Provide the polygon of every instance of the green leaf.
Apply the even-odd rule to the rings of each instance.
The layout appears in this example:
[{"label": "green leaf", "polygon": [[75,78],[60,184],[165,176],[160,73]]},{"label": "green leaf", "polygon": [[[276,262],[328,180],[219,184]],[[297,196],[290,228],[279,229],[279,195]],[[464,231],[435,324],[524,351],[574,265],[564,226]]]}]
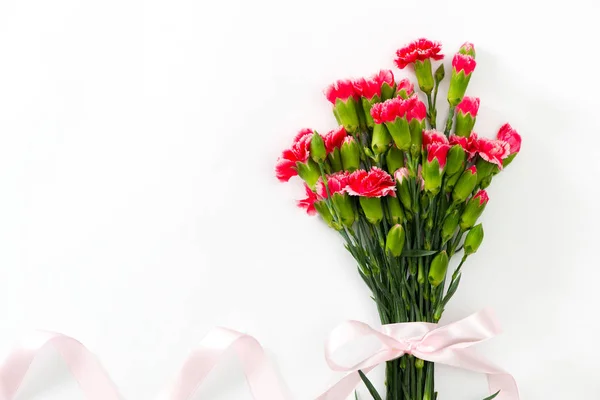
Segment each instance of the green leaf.
[{"label": "green leaf", "polygon": [[435,74],[435,79],[436,83],[438,83],[444,79],[445,73],[444,65],[442,64],[436,69]]},{"label": "green leaf", "polygon": [[400,256],[407,257],[422,257],[432,255],[437,253],[439,251],[435,250],[426,250],[412,249],[410,250],[403,250],[402,255]]},{"label": "green leaf", "polygon": [[382,399],[370,381],[366,376],[361,370],[357,370],[361,378],[372,396],[374,400],[382,400]]},{"label": "green leaf", "polygon": [[494,394],[490,396],[483,399],[484,400],[491,400],[497,397],[500,392],[499,390],[498,392],[497,392]]}]

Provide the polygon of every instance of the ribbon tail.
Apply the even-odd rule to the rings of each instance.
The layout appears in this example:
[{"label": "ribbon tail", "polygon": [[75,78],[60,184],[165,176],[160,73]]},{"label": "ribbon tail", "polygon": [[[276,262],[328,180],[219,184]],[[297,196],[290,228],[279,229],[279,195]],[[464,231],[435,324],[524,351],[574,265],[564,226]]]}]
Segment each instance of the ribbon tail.
[{"label": "ribbon tail", "polygon": [[29,335],[22,345],[15,348],[9,355],[4,364],[0,369],[0,375],[3,379],[2,384],[2,400],[13,400],[22,384],[32,363],[41,350],[50,345],[56,349],[67,365],[73,376],[78,383],[85,396],[86,400],[120,400],[118,391],[93,354],[80,342],[68,336],[57,333],[39,331]]},{"label": "ribbon tail", "polygon": [[453,351],[457,359],[454,362],[440,361],[435,360],[435,362],[442,362],[447,365],[455,366],[461,368],[472,371],[486,374],[490,393],[490,395],[500,391],[499,395],[494,400],[520,400],[519,393],[516,381],[512,375],[487,360],[473,349],[466,348]]},{"label": "ribbon tail", "polygon": [[255,400],[282,400],[286,399],[278,376],[268,360],[263,348],[256,339],[251,336],[235,331],[224,328],[215,328],[203,339],[199,348],[190,355],[185,362],[177,377],[171,393],[170,400],[187,400],[193,396],[206,377],[229,350],[234,351],[242,363],[247,382]]},{"label": "ribbon tail", "polygon": [[[325,392],[316,398],[315,400],[338,400],[347,399],[361,382],[360,374],[356,371],[353,371],[344,376],[344,377],[332,386]],[[360,370],[366,374],[370,372],[375,367],[370,367]]]}]

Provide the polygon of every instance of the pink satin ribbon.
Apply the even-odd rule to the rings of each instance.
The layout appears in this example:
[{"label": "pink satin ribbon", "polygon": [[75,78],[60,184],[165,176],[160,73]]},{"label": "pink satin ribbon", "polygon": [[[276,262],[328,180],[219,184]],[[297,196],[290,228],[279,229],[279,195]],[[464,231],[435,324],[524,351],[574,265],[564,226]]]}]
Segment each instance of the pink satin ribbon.
[{"label": "pink satin ribbon", "polygon": [[[469,347],[499,334],[499,328],[493,315],[489,310],[484,310],[462,320],[446,326],[419,322],[385,325],[379,331],[359,321],[348,321],[337,327],[331,334],[326,345],[326,359],[332,370],[348,372],[346,376],[324,393],[316,400],[341,400],[349,397],[360,382],[358,370],[367,373],[380,364],[410,354],[427,361],[444,364],[487,374],[491,393],[502,390],[496,400],[519,400],[518,389],[512,376],[474,353]],[[215,328],[202,340],[200,345],[186,360],[176,379],[168,400],[188,400],[196,392],[212,369],[228,351],[234,351],[241,361],[251,393],[256,400],[284,400],[289,397],[284,394],[283,387],[258,341],[251,336],[225,328]],[[92,353],[78,341],[61,333],[35,332],[13,350],[0,370],[0,400],[14,400],[28,370],[36,355],[45,347],[52,346],[59,352],[84,393],[86,400],[121,400],[119,392]],[[339,354],[350,344],[367,336],[375,336],[380,342],[380,349],[352,365],[342,365],[334,360],[334,353]]]},{"label": "pink satin ribbon", "polygon": [[[286,400],[277,375],[269,362],[263,349],[256,339],[248,335],[225,328],[215,328],[203,339],[199,347],[186,360],[175,381],[168,398],[172,400],[188,400],[196,391],[213,368],[229,350],[234,351],[241,361],[251,393],[256,400]],[[34,332],[13,350],[0,370],[1,400],[13,400],[31,364],[38,353],[47,346],[53,346],[63,358],[82,390],[86,400],[121,400],[118,390],[91,352],[77,340],[59,333],[45,332]]]},{"label": "pink satin ribbon", "polygon": [[[518,388],[514,379],[511,375],[486,360],[469,347],[491,338],[500,333],[500,329],[492,310],[485,309],[459,321],[444,326],[428,323],[418,322],[384,325],[381,330],[377,330],[364,323],[356,321],[348,321],[338,326],[331,334],[326,344],[325,350],[327,363],[332,370],[347,372],[345,376],[316,400],[338,400],[347,398],[361,381],[358,370],[366,374],[379,364],[396,359],[408,353],[424,360],[486,374],[491,394],[501,391],[495,400],[519,400]],[[334,360],[334,354],[342,352],[344,348],[366,336],[374,336],[380,342],[380,347],[372,353],[352,365],[342,365]]]}]

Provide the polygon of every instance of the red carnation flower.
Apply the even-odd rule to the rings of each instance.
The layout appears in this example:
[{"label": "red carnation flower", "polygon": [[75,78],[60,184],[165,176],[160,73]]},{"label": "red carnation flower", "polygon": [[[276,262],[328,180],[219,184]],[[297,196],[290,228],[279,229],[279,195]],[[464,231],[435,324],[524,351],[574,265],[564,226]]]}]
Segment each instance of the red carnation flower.
[{"label": "red carnation flower", "polygon": [[393,122],[397,118],[401,118],[405,117],[410,105],[408,101],[401,98],[393,98],[381,103],[375,103],[371,109],[371,115],[376,123],[380,124],[388,122]]},{"label": "red carnation flower", "polygon": [[427,155],[427,160],[431,163],[434,159],[438,160],[440,166],[440,170],[446,166],[447,158],[447,154],[450,148],[449,144],[441,143],[433,143],[428,146]]},{"label": "red carnation flower", "polygon": [[381,98],[382,95],[381,90],[384,83],[387,83],[391,88],[394,84],[394,78],[393,74],[391,70],[382,70],[368,78],[360,78],[354,81],[354,88],[356,94],[365,98],[371,101],[375,95]]},{"label": "red carnation flower", "polygon": [[397,95],[400,95],[402,90],[406,93],[406,97],[411,97],[414,93],[414,86],[412,82],[408,79],[404,78],[397,83],[397,87],[396,91]]},{"label": "red carnation flower", "polygon": [[395,197],[395,192],[396,188],[394,180],[388,173],[374,166],[370,171],[358,170],[349,175],[347,192],[351,195],[355,196],[374,197],[380,197],[388,195]]},{"label": "red carnation flower", "polygon": [[449,144],[447,137],[442,133],[436,130],[423,130],[423,147],[427,149],[429,145],[434,144]]},{"label": "red carnation flower", "polygon": [[357,97],[355,87],[352,81],[345,79],[347,80],[339,80],[335,82],[326,88],[324,92],[326,97],[334,106],[337,99],[344,101],[351,97]]},{"label": "red carnation flower", "polygon": [[277,159],[275,170],[277,179],[283,182],[287,182],[292,177],[297,175],[296,163],[299,162],[305,163],[308,159],[310,154],[310,144],[313,133],[313,129],[302,129],[295,137],[290,149],[284,150],[278,160]]},{"label": "red carnation flower", "polygon": [[431,58],[435,60],[439,60],[443,59],[443,55],[439,54],[441,50],[441,43],[423,38],[421,38],[396,51],[397,58],[395,60],[396,65],[401,69],[405,68],[408,65],[418,60],[421,61]]},{"label": "red carnation flower", "polygon": [[409,110],[407,114],[407,119],[409,123],[412,119],[416,119],[420,122],[426,118],[427,110],[425,104],[420,100],[419,100],[417,96],[413,96],[408,99],[408,106]]},{"label": "red carnation flower", "polygon": [[494,140],[486,138],[479,138],[477,141],[477,152],[482,159],[489,162],[497,165],[502,170],[502,160],[510,155],[510,145],[506,142],[499,140]]},{"label": "red carnation flower", "polygon": [[452,134],[449,141],[451,145],[460,145],[465,151],[468,156],[469,160],[473,158],[478,151],[478,137],[476,133],[472,132],[468,138],[459,136]]},{"label": "red carnation flower", "polygon": [[480,104],[480,99],[476,97],[471,97],[465,96],[462,100],[457,107],[457,112],[464,114],[469,114],[473,117],[476,117],[477,115]]},{"label": "red carnation flower", "polygon": [[306,210],[307,214],[311,215],[315,215],[317,211],[316,210],[315,205],[314,207],[315,202],[319,200],[316,193],[313,192],[307,184],[304,184],[305,188],[306,196],[308,196],[304,199],[297,201],[297,206]]},{"label": "red carnation flower", "polygon": [[458,73],[463,70],[465,75],[468,75],[472,73],[476,66],[476,62],[474,58],[468,55],[457,53],[454,57],[452,61],[452,65],[454,70]]},{"label": "red carnation flower", "polygon": [[497,139],[505,142],[509,144],[510,150],[510,154],[518,153],[520,150],[522,140],[520,135],[512,128],[510,124],[506,123],[500,129],[497,135]]},{"label": "red carnation flower", "polygon": [[489,197],[486,191],[484,190],[479,190],[473,197],[473,199],[478,199],[479,201],[479,205],[482,206],[488,203],[489,201]]},{"label": "red carnation flower", "polygon": [[335,148],[340,148],[344,140],[347,136],[347,132],[343,126],[339,126],[338,128],[334,129],[329,132],[323,137],[325,142],[326,150],[328,154],[334,151]]},{"label": "red carnation flower", "polygon": [[[338,193],[345,194],[347,190],[349,179],[349,173],[345,171],[336,173],[327,176],[327,186],[331,195]],[[318,194],[321,198],[327,198],[327,189],[324,184],[322,179],[320,177],[316,185],[316,190]]]}]

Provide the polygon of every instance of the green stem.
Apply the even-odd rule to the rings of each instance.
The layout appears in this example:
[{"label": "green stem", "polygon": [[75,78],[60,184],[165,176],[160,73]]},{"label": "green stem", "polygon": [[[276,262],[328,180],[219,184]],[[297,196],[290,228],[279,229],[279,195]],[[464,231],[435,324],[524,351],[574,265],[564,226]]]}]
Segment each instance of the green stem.
[{"label": "green stem", "polygon": [[445,127],[445,131],[444,132],[445,136],[449,136],[452,126],[455,110],[455,106],[450,106],[448,116]]}]

